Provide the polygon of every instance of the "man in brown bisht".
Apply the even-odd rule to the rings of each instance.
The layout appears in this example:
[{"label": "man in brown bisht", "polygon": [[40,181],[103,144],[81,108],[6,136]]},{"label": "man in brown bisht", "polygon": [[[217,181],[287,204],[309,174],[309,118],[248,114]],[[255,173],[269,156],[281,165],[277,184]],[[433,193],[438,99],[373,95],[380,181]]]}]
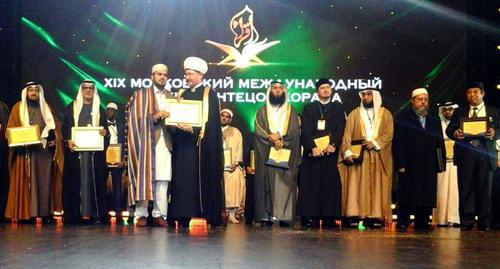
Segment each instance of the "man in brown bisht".
[{"label": "man in brown bisht", "polygon": [[10,184],[5,218],[14,220],[28,220],[35,217],[42,217],[44,222],[51,222],[53,212],[62,210],[62,202],[61,198],[63,162],[62,143],[59,127],[48,104],[46,103],[42,86],[33,82],[26,84],[21,96],[21,101],[15,104],[10,115],[7,127],[26,127],[38,124],[41,134],[41,144],[9,148],[9,164]]},{"label": "man in brown bisht", "polygon": [[[380,93],[374,89],[367,89],[359,92],[361,100],[360,106],[354,109],[347,117],[339,159],[339,168],[342,184],[342,204],[343,214],[347,219],[348,227],[362,220],[371,228],[381,228],[384,224],[384,219],[391,221],[392,214],[391,209],[391,191],[393,170],[392,161],[393,118],[389,110],[381,106],[382,100]],[[363,149],[359,159],[355,159],[353,147],[357,143],[361,144]]]},{"label": "man in brown bisht", "polygon": [[8,106],[4,103],[0,101],[0,222],[4,219],[4,215],[5,211],[9,186],[8,165],[7,166],[8,158],[8,151],[7,140],[5,134],[9,117],[10,112]]}]

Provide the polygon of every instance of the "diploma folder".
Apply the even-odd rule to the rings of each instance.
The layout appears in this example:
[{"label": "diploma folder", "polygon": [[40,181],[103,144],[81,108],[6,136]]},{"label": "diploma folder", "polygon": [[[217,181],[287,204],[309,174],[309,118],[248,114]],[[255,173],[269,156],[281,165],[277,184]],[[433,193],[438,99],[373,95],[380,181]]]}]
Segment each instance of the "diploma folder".
[{"label": "diploma folder", "polygon": [[[365,148],[362,143],[365,141],[363,140],[352,140],[350,149],[353,154],[352,156],[351,156],[354,163],[361,163],[363,160],[364,148]],[[345,163],[349,165],[351,165],[348,163],[344,160]]]},{"label": "diploma folder", "polygon": [[272,146],[269,153],[269,157],[265,164],[269,165],[287,169],[289,168],[289,162],[291,154],[291,150],[289,149],[283,148],[279,150],[277,150],[273,147]]}]

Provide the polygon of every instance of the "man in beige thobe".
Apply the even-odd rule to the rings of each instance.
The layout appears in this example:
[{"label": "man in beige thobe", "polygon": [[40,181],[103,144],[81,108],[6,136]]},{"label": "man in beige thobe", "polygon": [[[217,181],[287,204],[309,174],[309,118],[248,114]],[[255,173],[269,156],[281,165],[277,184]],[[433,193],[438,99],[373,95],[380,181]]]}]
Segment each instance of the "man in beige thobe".
[{"label": "man in beige thobe", "polygon": [[[383,107],[380,93],[374,89],[368,89],[358,92],[362,103],[349,114],[345,126],[339,159],[339,169],[342,185],[342,211],[347,220],[348,227],[356,225],[362,219],[369,227],[376,228],[382,227],[386,218],[390,222],[392,215],[391,208],[392,162],[392,154],[391,149],[393,133],[393,119],[390,111]],[[363,148],[360,158],[356,158],[353,145],[359,142]]]},{"label": "man in beige thobe", "polygon": [[243,141],[241,132],[236,128],[228,125],[231,123],[233,116],[233,112],[228,109],[223,109],[220,114],[221,116],[221,124],[222,128],[225,164],[224,171],[225,204],[229,214],[229,221],[233,223],[240,223],[235,216],[243,214],[245,202],[245,182],[244,171],[241,165],[243,158]]}]

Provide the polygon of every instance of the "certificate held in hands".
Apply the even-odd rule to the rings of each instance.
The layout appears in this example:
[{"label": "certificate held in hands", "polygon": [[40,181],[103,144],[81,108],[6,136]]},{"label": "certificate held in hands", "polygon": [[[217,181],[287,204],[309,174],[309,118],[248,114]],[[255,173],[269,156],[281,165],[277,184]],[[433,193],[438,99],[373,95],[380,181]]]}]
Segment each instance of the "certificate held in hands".
[{"label": "certificate held in hands", "polygon": [[23,146],[30,145],[41,144],[40,131],[38,124],[26,127],[17,127],[7,128],[6,132],[6,136],[8,141],[8,146],[11,147]]},{"label": "certificate held in hands", "polygon": [[322,151],[326,150],[326,149],[330,143],[330,139],[329,135],[324,135],[326,136],[319,137],[315,139],[314,140],[315,145]]},{"label": "certificate held in hands", "polygon": [[490,121],[488,117],[477,117],[473,118],[460,118],[460,127],[463,132],[465,137],[484,137],[487,131],[490,127]]},{"label": "certificate held in hands", "polygon": [[182,100],[178,101],[175,99],[167,99],[168,105],[167,111],[171,114],[169,117],[165,119],[165,124],[169,125],[188,124],[194,127],[202,127],[202,118],[203,108],[202,101],[192,100]]},{"label": "certificate held in hands", "polygon": [[[351,142],[351,143],[350,151],[352,152],[352,156],[351,157],[354,163],[361,163],[363,160],[364,148],[363,144],[364,140],[355,140]],[[351,164],[349,163],[348,163],[344,161],[347,164]]]},{"label": "certificate held in hands", "polygon": [[289,149],[283,148],[279,150],[277,150],[273,147],[271,147],[268,160],[267,160],[266,164],[269,165],[288,169],[289,167],[289,162],[291,154],[291,150]]},{"label": "certificate held in hands", "polygon": [[77,151],[104,151],[104,137],[98,133],[103,127],[72,127],[72,140],[76,146],[74,150]]},{"label": "certificate held in hands", "polygon": [[223,152],[224,154],[224,171],[231,171],[232,161],[232,159],[231,148],[225,148]]}]

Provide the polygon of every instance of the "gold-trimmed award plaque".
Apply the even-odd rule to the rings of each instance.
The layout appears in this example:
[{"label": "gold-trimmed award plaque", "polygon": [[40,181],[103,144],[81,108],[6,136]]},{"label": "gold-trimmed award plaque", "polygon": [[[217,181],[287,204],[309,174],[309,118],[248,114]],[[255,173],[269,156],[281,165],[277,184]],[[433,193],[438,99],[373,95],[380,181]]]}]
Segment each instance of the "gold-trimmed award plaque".
[{"label": "gold-trimmed award plaque", "polygon": [[315,145],[322,151],[323,151],[327,148],[330,143],[330,136],[328,135],[324,135],[326,136],[319,137],[315,139],[314,140]]},{"label": "gold-trimmed award plaque", "polygon": [[350,151],[352,152],[352,156],[351,156],[354,163],[361,163],[363,160],[364,148],[363,144],[364,140],[353,140],[351,143]]},{"label": "gold-trimmed award plaque", "polygon": [[108,167],[120,167],[122,162],[122,145],[123,144],[120,143],[116,144],[110,144],[107,149],[106,152],[106,162]]},{"label": "gold-trimmed award plaque", "polygon": [[33,125],[26,127],[14,127],[6,129],[6,137],[8,141],[8,146],[11,147],[25,146],[30,145],[41,144],[40,129],[38,125]]},{"label": "gold-trimmed award plaque", "polygon": [[168,118],[165,118],[165,124],[168,125],[189,124],[195,127],[201,127],[203,124],[202,120],[203,110],[203,106],[202,101],[194,100],[182,100],[178,101],[175,99],[167,99],[168,107],[167,105],[167,110],[170,114]]},{"label": "gold-trimmed award plaque", "polygon": [[74,151],[104,151],[104,137],[98,133],[104,127],[72,127],[71,134],[71,140],[76,144]]},{"label": "gold-trimmed award plaque", "polygon": [[460,127],[463,132],[465,137],[481,137],[485,136],[486,133],[490,126],[490,122],[488,118],[489,117],[483,117],[467,118],[464,117],[460,118]]},{"label": "gold-trimmed award plaque", "polygon": [[232,160],[232,156],[231,149],[229,146],[228,148],[224,148],[224,152],[223,150],[224,156],[224,171],[231,171]]},{"label": "gold-trimmed award plaque", "polygon": [[273,166],[289,169],[289,162],[291,154],[291,150],[289,149],[283,148],[279,150],[277,150],[273,147],[270,148],[269,157],[266,163],[267,164]]}]

